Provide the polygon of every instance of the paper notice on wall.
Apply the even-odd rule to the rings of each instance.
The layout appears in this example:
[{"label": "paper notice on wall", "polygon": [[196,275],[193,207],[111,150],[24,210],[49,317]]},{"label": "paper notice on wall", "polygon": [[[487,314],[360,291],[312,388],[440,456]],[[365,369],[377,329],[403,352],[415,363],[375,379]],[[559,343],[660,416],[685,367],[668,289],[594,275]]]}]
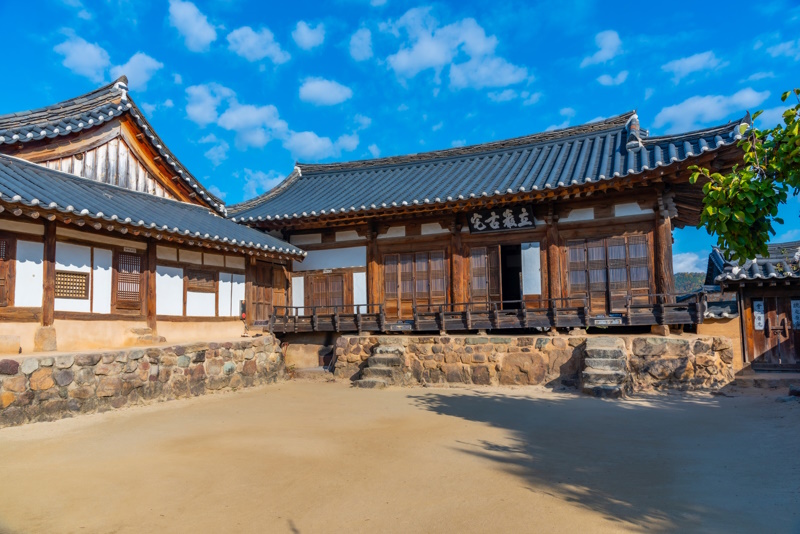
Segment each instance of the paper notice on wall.
[{"label": "paper notice on wall", "polygon": [[752,305],[753,312],[754,330],[764,330],[765,325],[764,302],[763,300],[753,300]]},{"label": "paper notice on wall", "polygon": [[791,300],[791,316],[793,328],[797,329],[800,328],[800,300]]}]

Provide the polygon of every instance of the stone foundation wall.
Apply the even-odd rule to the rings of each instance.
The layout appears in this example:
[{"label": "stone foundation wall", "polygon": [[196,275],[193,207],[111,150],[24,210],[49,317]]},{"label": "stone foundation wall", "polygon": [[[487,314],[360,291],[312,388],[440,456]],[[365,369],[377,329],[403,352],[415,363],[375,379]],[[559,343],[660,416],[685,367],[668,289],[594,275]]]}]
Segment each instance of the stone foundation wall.
[{"label": "stone foundation wall", "polygon": [[[454,383],[484,385],[520,385],[579,386],[584,367],[586,336],[342,336],[337,340],[335,352],[335,376],[356,380],[375,346],[381,344],[402,345],[405,349],[402,385]],[[733,355],[731,341],[727,338],[681,335],[668,337],[648,336],[612,336],[623,341],[627,355],[628,386],[633,392],[655,388],[700,389],[721,387],[734,379],[732,363]]]},{"label": "stone foundation wall", "polygon": [[284,360],[278,342],[271,335],[222,343],[200,343],[96,352],[60,353],[56,355],[0,359],[0,427],[36,421],[55,420],[75,414],[105,411],[131,405],[189,397],[224,390],[232,390],[275,381],[285,376]]}]

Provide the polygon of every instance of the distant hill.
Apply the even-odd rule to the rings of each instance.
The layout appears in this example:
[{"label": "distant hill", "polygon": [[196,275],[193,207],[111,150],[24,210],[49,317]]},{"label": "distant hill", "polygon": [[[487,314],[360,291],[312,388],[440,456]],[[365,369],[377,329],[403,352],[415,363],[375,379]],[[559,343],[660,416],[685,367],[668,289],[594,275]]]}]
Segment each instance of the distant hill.
[{"label": "distant hill", "polygon": [[701,290],[707,273],[699,272],[684,272],[680,273],[675,273],[675,293],[682,294],[694,292]]}]

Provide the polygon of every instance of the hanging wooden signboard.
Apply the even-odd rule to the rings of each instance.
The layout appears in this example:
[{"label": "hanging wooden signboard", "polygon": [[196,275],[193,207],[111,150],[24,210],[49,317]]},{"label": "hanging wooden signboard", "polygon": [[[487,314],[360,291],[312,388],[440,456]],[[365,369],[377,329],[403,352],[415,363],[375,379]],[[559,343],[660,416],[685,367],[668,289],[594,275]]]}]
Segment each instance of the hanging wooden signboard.
[{"label": "hanging wooden signboard", "polygon": [[535,227],[534,223],[533,210],[531,205],[521,205],[523,206],[504,207],[500,207],[488,210],[481,210],[470,213],[468,217],[469,233],[483,233],[507,231],[531,229]]}]

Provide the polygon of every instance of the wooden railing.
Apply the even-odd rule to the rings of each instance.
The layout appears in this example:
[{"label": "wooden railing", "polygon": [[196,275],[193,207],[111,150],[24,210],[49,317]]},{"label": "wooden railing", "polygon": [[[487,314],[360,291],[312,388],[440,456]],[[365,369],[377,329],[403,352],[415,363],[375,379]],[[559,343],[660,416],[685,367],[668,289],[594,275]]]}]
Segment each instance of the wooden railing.
[{"label": "wooden railing", "polygon": [[387,318],[384,304],[340,305],[336,306],[275,306],[268,321],[256,321],[255,326],[260,326],[277,333],[302,332],[334,332],[447,331],[566,328],[694,324],[702,323],[706,305],[705,294],[698,294],[682,302],[677,302],[673,294],[653,294],[648,299],[649,304],[635,304],[631,297],[627,297],[624,312],[608,314],[591,314],[586,298],[542,299],[540,306],[532,306],[522,300],[497,302],[470,302],[412,306],[412,316],[404,319]]}]

